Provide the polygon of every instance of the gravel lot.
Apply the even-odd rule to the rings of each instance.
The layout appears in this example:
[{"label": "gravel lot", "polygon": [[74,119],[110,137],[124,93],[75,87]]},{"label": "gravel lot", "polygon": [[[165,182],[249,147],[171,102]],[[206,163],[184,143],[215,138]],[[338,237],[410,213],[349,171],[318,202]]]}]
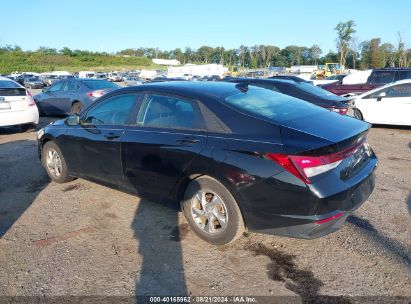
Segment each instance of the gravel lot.
[{"label": "gravel lot", "polygon": [[[0,129],[0,295],[34,295],[39,296],[62,295],[230,295],[289,295],[307,302],[311,299],[323,300],[330,296],[341,295],[340,301],[350,302],[351,296],[411,296],[411,154],[411,128],[373,127],[369,134],[369,141],[379,157],[376,189],[368,201],[363,205],[340,231],[320,239],[309,241],[248,233],[232,245],[216,247],[202,241],[190,231],[183,216],[175,207],[148,201],[80,179],[61,185],[50,182],[37,157],[36,133],[19,133],[14,129]],[[42,118],[40,124],[44,125],[56,118]]]}]

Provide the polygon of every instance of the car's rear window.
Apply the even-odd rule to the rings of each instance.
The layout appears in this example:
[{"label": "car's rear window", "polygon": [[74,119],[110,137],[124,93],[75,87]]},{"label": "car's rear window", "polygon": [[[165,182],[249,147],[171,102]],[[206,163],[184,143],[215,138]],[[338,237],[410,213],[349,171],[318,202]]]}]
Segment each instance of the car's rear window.
[{"label": "car's rear window", "polygon": [[15,82],[6,80],[0,80],[0,89],[9,88],[21,88],[21,86]]},{"label": "car's rear window", "polygon": [[307,102],[287,95],[253,86],[246,86],[239,89],[238,93],[235,93],[225,98],[225,103],[243,112],[274,122],[283,122],[300,118],[314,114],[326,112],[327,110]]},{"label": "car's rear window", "polygon": [[119,86],[111,82],[103,80],[83,80],[82,83],[89,88],[95,90],[112,88],[114,89],[119,88]]}]

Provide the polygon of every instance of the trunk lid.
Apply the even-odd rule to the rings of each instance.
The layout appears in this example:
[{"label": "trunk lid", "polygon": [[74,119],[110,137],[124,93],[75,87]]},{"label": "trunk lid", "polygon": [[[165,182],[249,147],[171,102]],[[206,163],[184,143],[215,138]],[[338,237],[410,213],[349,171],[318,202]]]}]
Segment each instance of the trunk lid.
[{"label": "trunk lid", "polygon": [[286,121],[280,126],[281,134],[285,149],[290,154],[308,154],[312,151],[322,151],[317,153],[329,154],[337,152],[345,148],[350,144],[350,140],[355,140],[366,132],[370,128],[370,124],[348,116],[335,113],[330,111],[317,115],[308,116],[294,120]]}]

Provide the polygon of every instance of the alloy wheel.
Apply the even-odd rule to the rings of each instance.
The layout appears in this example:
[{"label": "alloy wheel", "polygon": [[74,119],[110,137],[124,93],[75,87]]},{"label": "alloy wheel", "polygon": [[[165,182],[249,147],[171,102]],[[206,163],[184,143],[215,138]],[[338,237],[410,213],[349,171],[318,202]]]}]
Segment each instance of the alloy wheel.
[{"label": "alloy wheel", "polygon": [[207,190],[199,190],[194,196],[191,201],[191,214],[196,225],[202,230],[207,233],[212,234],[216,234],[224,231],[227,226],[228,218],[227,210],[226,206],[224,202],[215,192]]}]

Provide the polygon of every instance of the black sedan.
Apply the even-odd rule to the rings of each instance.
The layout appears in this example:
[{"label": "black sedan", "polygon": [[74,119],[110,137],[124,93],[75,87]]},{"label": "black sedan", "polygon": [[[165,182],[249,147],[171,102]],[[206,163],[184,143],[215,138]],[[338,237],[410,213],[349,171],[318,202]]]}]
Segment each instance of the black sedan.
[{"label": "black sedan", "polygon": [[52,180],[61,184],[79,176],[155,200],[180,202],[187,221],[195,232],[202,238],[213,244],[225,244],[237,238],[245,230],[309,239],[319,237],[336,230],[345,222],[346,218],[366,200],[374,188],[374,171],[378,160],[366,141],[366,134],[370,125],[362,121],[338,114],[286,95],[254,86],[224,82],[164,82],[120,89],[107,94],[81,113],[55,122],[38,132],[40,158]]},{"label": "black sedan", "polygon": [[120,88],[119,86],[106,80],[82,78],[66,78],[68,79],[61,80],[48,87],[43,89],[41,93],[34,96],[34,99],[41,115],[64,115],[76,113],[79,113],[83,107],[86,107],[93,103],[96,99],[113,90]]},{"label": "black sedan", "polygon": [[354,112],[349,99],[336,95],[316,86],[313,85],[305,81],[296,81],[292,79],[282,79],[278,78],[262,79],[237,78],[228,80],[229,81],[244,84],[248,84],[261,87],[275,91],[297,98],[304,100],[333,111],[343,115],[350,114],[348,115],[354,116]]}]

